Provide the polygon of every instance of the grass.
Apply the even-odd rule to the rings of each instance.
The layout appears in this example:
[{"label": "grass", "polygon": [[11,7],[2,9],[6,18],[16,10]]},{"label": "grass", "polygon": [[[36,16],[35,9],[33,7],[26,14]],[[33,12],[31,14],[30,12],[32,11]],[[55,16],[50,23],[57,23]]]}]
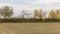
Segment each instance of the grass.
[{"label": "grass", "polygon": [[0,23],[0,34],[60,34],[60,23],[58,22],[56,23]]}]

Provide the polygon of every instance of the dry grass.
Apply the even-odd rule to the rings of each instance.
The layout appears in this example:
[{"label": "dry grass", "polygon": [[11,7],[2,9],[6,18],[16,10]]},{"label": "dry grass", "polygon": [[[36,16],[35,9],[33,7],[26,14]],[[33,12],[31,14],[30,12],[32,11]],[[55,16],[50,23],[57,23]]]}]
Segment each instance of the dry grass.
[{"label": "dry grass", "polygon": [[0,23],[0,34],[60,34],[60,23]]}]

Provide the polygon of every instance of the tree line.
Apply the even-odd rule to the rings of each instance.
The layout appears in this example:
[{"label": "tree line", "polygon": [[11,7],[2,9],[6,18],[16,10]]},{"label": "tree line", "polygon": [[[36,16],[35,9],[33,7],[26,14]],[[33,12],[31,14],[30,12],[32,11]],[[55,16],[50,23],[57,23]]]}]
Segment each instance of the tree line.
[{"label": "tree line", "polygon": [[[12,15],[13,17],[14,11],[12,10],[15,10],[11,7],[7,6],[4,6],[0,8],[0,16],[2,16],[4,18],[11,18]],[[34,19],[45,19],[45,17],[47,14],[48,13],[44,11],[43,13],[43,10],[38,11],[40,10],[34,10],[33,20]],[[55,12],[54,10],[49,11],[48,18],[49,19],[60,19],[60,10],[58,8]],[[26,18],[23,16],[27,15],[31,15],[26,13],[28,12],[24,10],[22,10],[22,11],[22,18]]]}]

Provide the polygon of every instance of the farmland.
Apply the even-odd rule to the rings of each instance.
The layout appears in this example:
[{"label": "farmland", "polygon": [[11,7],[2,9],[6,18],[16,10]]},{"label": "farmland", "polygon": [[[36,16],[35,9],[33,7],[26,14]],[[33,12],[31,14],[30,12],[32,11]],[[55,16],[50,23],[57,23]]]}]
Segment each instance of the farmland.
[{"label": "farmland", "polygon": [[60,34],[60,23],[58,22],[54,22],[50,23],[46,22],[47,23],[0,23],[0,34]]}]

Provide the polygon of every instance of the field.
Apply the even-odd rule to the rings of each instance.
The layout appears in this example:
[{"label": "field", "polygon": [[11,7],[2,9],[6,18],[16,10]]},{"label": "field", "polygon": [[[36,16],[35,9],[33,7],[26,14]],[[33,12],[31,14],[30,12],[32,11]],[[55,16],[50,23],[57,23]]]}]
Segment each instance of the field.
[{"label": "field", "polygon": [[0,23],[0,34],[60,34],[60,23],[58,22],[54,22],[50,23]]}]

